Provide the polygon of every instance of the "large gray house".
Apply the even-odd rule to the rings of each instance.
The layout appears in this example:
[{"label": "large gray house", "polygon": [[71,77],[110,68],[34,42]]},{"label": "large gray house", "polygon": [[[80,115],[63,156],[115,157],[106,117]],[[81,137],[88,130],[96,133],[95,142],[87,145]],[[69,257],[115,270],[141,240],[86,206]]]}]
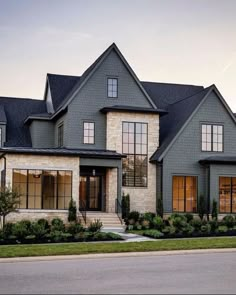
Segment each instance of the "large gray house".
[{"label": "large gray house", "polygon": [[58,216],[66,218],[69,201],[74,198],[79,212],[96,211],[93,216],[106,215],[111,216],[118,210],[117,199],[120,200],[123,193],[130,195],[131,210],[156,212],[158,198],[162,198],[165,215],[174,212],[197,212],[197,200],[200,195],[205,196],[209,210],[213,200],[217,200],[220,214],[236,212],[236,118],[214,84],[208,87],[140,81],[115,44],[113,44],[80,76],[71,76],[47,74],[44,99],[42,100],[0,97],[1,183],[19,188],[21,195],[20,212],[10,215],[9,219],[36,218]]}]

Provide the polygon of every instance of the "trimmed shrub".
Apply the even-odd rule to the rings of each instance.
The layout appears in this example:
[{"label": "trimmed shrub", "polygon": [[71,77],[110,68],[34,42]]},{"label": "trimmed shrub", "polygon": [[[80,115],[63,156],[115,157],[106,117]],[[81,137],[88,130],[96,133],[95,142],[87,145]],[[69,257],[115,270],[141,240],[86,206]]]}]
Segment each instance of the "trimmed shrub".
[{"label": "trimmed shrub", "polygon": [[14,224],[13,223],[12,230],[12,235],[16,237],[17,239],[21,240],[25,238],[26,236],[31,235],[31,233],[28,227],[29,223],[28,223],[23,220],[23,221],[18,222]]},{"label": "trimmed shrub", "polygon": [[99,232],[101,229],[103,225],[101,221],[99,220],[101,219],[96,219],[92,222],[91,222],[88,228],[88,231],[93,232]]},{"label": "trimmed shrub", "polygon": [[222,225],[218,227],[218,232],[221,233],[226,233],[228,231],[228,227],[226,225]]},{"label": "trimmed shrub", "polygon": [[143,220],[142,223],[142,228],[145,229],[149,229],[150,227],[150,222],[147,220]]},{"label": "trimmed shrub", "polygon": [[138,221],[140,217],[140,213],[137,211],[132,211],[128,214],[128,218],[129,220],[133,219],[135,223],[136,222]]},{"label": "trimmed shrub", "polygon": [[59,231],[63,232],[65,228],[65,226],[63,222],[60,218],[55,218],[53,219],[52,219],[51,223],[52,227],[52,231],[57,231],[61,232]]},{"label": "trimmed shrub", "polygon": [[190,223],[194,218],[193,214],[189,213],[185,213],[184,215],[185,219],[186,217],[187,223]]},{"label": "trimmed shrub", "polygon": [[110,232],[106,233],[106,234],[109,240],[121,240],[121,239],[120,235]]},{"label": "trimmed shrub", "polygon": [[164,228],[164,224],[163,219],[159,216],[157,216],[153,218],[153,227],[158,230],[160,231]]},{"label": "trimmed shrub", "polygon": [[193,226],[196,232],[200,231],[202,225],[202,221],[198,219],[193,219],[190,223],[191,226]]},{"label": "trimmed shrub", "polygon": [[212,220],[218,220],[218,205],[216,200],[214,198],[212,205],[212,210],[211,217],[212,215]]},{"label": "trimmed shrub", "polygon": [[233,216],[234,215],[226,215],[222,220],[223,225],[224,225],[231,229],[233,228],[235,224],[235,220]]},{"label": "trimmed shrub", "polygon": [[12,233],[13,223],[6,223],[4,229],[3,228],[3,233],[4,239],[7,239],[11,234],[12,236]]},{"label": "trimmed shrub", "polygon": [[175,234],[176,232],[176,230],[174,226],[167,226],[162,229],[162,233],[167,234]]},{"label": "trimmed shrub", "polygon": [[202,225],[201,228],[201,232],[204,233],[208,233],[208,235],[211,231],[211,226],[208,222],[206,225]]},{"label": "trimmed shrub", "polygon": [[77,220],[77,210],[75,201],[71,199],[69,203],[68,214],[68,221],[71,222],[76,222]]},{"label": "trimmed shrub", "polygon": [[83,226],[79,223],[72,223],[67,227],[66,231],[71,234],[74,235],[80,232],[83,232],[85,230]]},{"label": "trimmed shrub", "polygon": [[122,219],[124,219],[128,218],[130,211],[130,198],[129,194],[125,195],[124,193],[122,196],[122,205],[121,203],[122,209]]},{"label": "trimmed shrub", "polygon": [[202,195],[200,195],[198,203],[198,213],[201,220],[203,220],[204,216],[206,213],[207,212],[206,207],[205,197]]},{"label": "trimmed shrub", "polygon": [[31,229],[32,235],[34,235],[36,239],[41,239],[47,234],[48,230],[48,229],[45,228],[45,224],[43,222],[39,223],[37,222],[33,222],[31,225]]},{"label": "trimmed shrub", "polygon": [[177,216],[179,217],[175,217],[172,222],[172,224],[176,229],[179,232],[183,231],[183,230],[187,225],[187,221],[185,217],[183,216]]},{"label": "trimmed shrub", "polygon": [[50,228],[49,223],[47,219],[41,218],[42,219],[38,219],[37,222],[38,224],[43,226],[45,229],[49,229]]},{"label": "trimmed shrub", "polygon": [[219,227],[218,221],[215,219],[214,219],[209,222],[209,223],[211,227],[211,231],[214,232],[216,232],[218,229],[218,225]]},{"label": "trimmed shrub", "polygon": [[146,230],[148,231],[144,232],[144,236],[146,236],[157,239],[158,238],[160,238],[164,236],[164,234],[157,230],[153,230],[155,229],[151,230]]},{"label": "trimmed shrub", "polygon": [[160,198],[158,198],[157,203],[157,214],[163,218],[163,200]]}]

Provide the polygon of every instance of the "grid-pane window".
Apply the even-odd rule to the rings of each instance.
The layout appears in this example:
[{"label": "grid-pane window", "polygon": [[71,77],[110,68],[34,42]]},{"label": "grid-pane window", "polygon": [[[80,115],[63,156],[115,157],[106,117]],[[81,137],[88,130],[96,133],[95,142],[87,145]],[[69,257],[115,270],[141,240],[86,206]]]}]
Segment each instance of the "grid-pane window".
[{"label": "grid-pane window", "polygon": [[95,126],[94,122],[84,122],[84,144],[94,144],[95,127]]},{"label": "grid-pane window", "polygon": [[223,150],[223,127],[222,125],[202,124],[202,151],[207,151],[222,152]]},{"label": "grid-pane window", "polygon": [[145,123],[123,122],[123,132],[122,136],[123,144],[123,153],[128,156],[123,160],[123,186],[138,187],[147,187],[147,124]]},{"label": "grid-pane window", "polygon": [[173,211],[176,212],[191,212],[193,213],[197,211],[197,177],[193,176],[173,176],[173,207]]},{"label": "grid-pane window", "polygon": [[117,98],[118,96],[118,79],[116,78],[108,78],[107,81],[107,96],[111,98]]},{"label": "grid-pane window", "polygon": [[62,147],[63,145],[63,140],[64,142],[63,136],[64,130],[64,126],[62,123],[59,127],[58,125],[58,147]]},{"label": "grid-pane window", "polygon": [[13,169],[13,186],[20,194],[20,203],[19,208],[26,209],[68,209],[70,201],[72,197],[72,171],[40,170],[21,170]]},{"label": "grid-pane window", "polygon": [[220,177],[219,180],[219,190],[220,208],[220,213],[236,213],[236,177]]}]

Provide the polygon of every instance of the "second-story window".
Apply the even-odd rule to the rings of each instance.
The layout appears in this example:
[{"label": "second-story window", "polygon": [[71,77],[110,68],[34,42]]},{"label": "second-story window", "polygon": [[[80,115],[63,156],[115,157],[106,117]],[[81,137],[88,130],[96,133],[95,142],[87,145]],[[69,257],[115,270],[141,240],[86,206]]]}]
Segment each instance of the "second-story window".
[{"label": "second-story window", "polygon": [[84,131],[84,135],[83,140],[84,144],[94,144],[95,140],[94,142],[95,128],[95,123],[93,122],[84,122],[84,127],[83,125]]},{"label": "second-story window", "polygon": [[118,96],[118,79],[116,78],[108,78],[107,81],[107,96],[110,98],[117,98]]},{"label": "second-story window", "polygon": [[223,152],[223,127],[222,125],[212,124],[202,124],[202,138],[201,145],[202,151],[208,151],[219,152]]},{"label": "second-story window", "polygon": [[64,144],[63,142],[64,138],[63,140],[64,135],[63,137],[64,129],[64,125],[62,124],[58,126],[58,147],[63,147],[63,143]]},{"label": "second-story window", "polygon": [[148,161],[147,157],[148,151],[147,137],[148,131],[148,127],[147,123],[123,122],[123,135],[122,133],[123,141],[123,153],[128,156],[123,160],[123,182],[123,186],[136,187],[147,187],[147,169]]}]

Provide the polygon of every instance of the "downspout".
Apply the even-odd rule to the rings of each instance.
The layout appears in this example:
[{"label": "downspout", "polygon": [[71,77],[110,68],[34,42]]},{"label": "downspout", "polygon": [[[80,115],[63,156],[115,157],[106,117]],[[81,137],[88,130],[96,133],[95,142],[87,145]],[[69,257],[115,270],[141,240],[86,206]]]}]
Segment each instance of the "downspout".
[{"label": "downspout", "polygon": [[210,165],[207,166],[208,172],[207,170],[208,176],[208,189],[207,204],[207,210],[208,214],[207,215],[209,221],[210,209]]}]

